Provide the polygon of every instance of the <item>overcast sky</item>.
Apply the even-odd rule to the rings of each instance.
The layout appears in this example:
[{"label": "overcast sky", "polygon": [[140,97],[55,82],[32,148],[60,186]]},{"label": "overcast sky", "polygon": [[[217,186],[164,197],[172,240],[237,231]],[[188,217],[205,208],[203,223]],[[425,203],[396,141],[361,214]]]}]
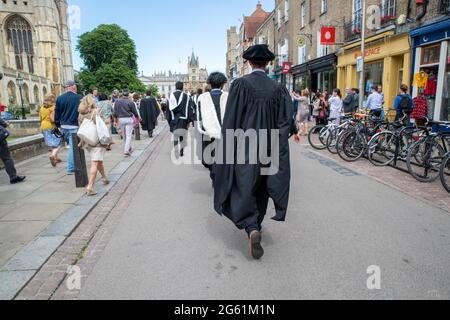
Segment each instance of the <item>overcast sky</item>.
[{"label": "overcast sky", "polygon": [[[228,0],[224,1],[212,0],[166,0],[162,1],[148,0],[69,0],[69,5],[79,6],[81,13],[81,28],[72,28],[71,32],[73,49],[75,48],[79,35],[94,28],[100,24],[116,23],[128,31],[131,37],[135,41],[139,58],[139,69],[147,75],[151,75],[155,71],[171,71],[186,73],[187,57],[191,55],[193,49],[199,57],[201,66],[207,68],[209,72],[214,71],[225,71],[226,33],[228,27],[234,25],[240,25],[243,15],[250,15],[256,8],[257,0]],[[270,12],[274,7],[275,0],[260,0],[265,10]],[[78,53],[74,50],[74,59],[75,69],[79,70],[83,65]]]}]

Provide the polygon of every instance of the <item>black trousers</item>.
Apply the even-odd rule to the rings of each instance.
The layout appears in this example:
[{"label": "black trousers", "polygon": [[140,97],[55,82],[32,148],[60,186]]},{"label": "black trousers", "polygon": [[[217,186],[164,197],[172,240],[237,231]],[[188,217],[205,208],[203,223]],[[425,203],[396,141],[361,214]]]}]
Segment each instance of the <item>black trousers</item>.
[{"label": "black trousers", "polygon": [[4,164],[5,168],[6,171],[10,178],[11,179],[16,178],[17,174],[14,163],[10,150],[9,150],[7,142],[6,141],[2,143],[0,143],[0,157]]}]

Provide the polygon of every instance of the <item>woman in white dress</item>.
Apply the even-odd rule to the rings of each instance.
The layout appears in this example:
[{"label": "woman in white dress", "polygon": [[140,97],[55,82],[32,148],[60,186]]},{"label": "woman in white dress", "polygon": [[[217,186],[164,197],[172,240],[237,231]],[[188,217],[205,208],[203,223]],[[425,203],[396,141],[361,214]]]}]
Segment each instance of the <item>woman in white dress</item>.
[{"label": "woman in white dress", "polygon": [[340,125],[341,118],[343,113],[343,102],[341,93],[340,89],[335,89],[332,96],[329,100],[330,112],[330,119],[334,119],[333,123],[337,125]]}]

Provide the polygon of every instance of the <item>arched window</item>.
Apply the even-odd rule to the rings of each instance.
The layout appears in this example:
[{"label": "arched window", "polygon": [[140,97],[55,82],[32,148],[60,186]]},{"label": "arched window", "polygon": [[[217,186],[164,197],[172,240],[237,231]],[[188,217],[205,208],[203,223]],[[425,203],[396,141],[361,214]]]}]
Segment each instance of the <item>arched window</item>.
[{"label": "arched window", "polygon": [[10,81],[8,84],[7,88],[8,90],[8,98],[10,103],[14,105],[18,104],[17,103],[16,84],[15,86],[14,82]]},{"label": "arched window", "polygon": [[24,70],[23,54],[25,53],[30,73],[34,73],[34,64],[33,60],[34,56],[33,42],[32,31],[30,24],[22,17],[18,15],[14,15],[8,19],[6,23],[6,29],[8,41],[10,45],[14,52],[15,58],[16,66],[18,70]]},{"label": "arched window", "polygon": [[39,89],[37,85],[35,85],[33,90],[34,94],[34,102],[36,105],[36,106],[40,104],[39,91]]}]

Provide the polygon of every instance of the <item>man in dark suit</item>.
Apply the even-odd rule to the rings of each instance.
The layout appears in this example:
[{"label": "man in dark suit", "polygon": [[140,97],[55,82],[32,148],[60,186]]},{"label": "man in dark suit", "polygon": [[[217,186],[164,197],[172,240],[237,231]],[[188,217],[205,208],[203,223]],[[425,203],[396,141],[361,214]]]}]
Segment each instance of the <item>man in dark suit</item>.
[{"label": "man in dark suit", "polygon": [[[6,139],[4,139],[4,140],[0,142],[0,157],[4,164],[5,168],[6,171],[10,178],[10,182],[11,184],[15,184],[23,182],[26,178],[25,176],[18,176],[17,173],[14,163],[14,161],[8,146]],[[8,125],[1,117],[0,120],[0,126],[6,129]]]}]

